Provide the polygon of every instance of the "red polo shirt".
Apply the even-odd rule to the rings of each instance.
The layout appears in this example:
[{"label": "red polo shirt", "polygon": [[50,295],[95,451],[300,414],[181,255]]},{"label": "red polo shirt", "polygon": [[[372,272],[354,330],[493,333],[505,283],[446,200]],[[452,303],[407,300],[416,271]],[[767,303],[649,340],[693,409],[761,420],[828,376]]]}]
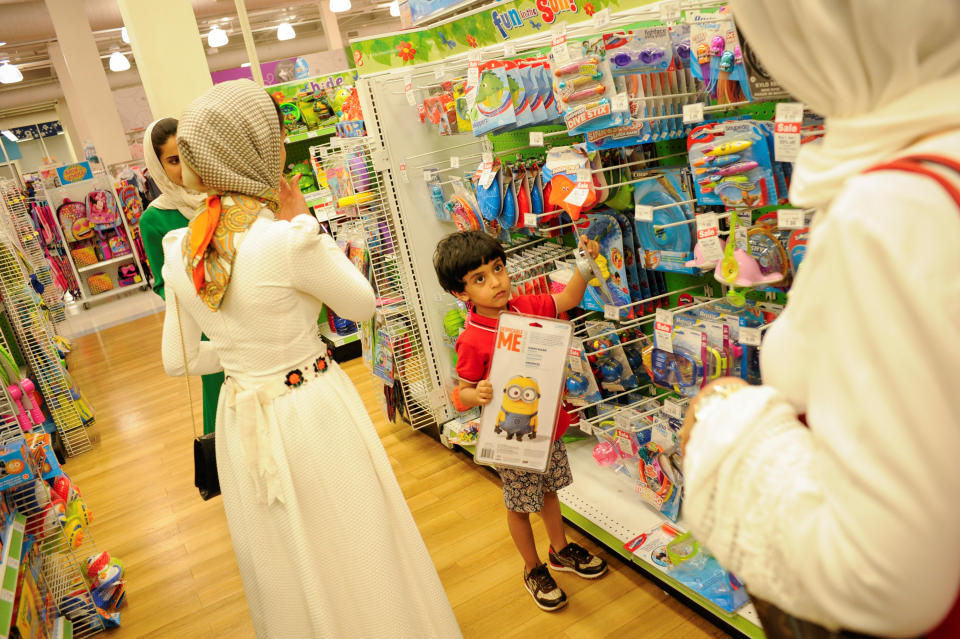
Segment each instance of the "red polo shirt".
[{"label": "red polo shirt", "polygon": [[[498,319],[484,317],[472,311],[468,314],[465,327],[456,342],[457,362],[456,370],[458,377],[468,383],[475,384],[488,377],[498,328]],[[542,317],[557,318],[557,309],[555,300],[551,294],[542,295],[520,295],[509,301],[506,310],[513,312]],[[571,421],[570,416],[562,406],[558,412],[554,437],[554,441],[559,440],[567,430]]]}]

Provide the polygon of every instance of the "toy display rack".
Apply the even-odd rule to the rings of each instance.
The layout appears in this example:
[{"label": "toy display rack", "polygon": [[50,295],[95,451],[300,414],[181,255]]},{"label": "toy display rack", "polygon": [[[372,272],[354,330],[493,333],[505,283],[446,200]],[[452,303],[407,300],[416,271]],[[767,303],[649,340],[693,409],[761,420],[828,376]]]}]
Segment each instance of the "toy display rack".
[{"label": "toy display rack", "polygon": [[[411,228],[398,214],[395,188],[379,131],[371,128],[368,121],[368,136],[356,138],[343,138],[322,158],[318,157],[320,168],[345,167],[341,193],[356,194],[355,202],[339,209],[348,211],[346,217],[358,219],[367,233],[373,283],[378,297],[378,312],[383,316],[385,334],[392,344],[403,345],[395,349],[396,376],[402,390],[409,421],[414,429],[434,427],[447,415],[435,363],[428,355],[435,350],[429,345],[424,323],[424,309],[427,305],[412,275]],[[363,103],[364,114],[375,114],[374,106]]]},{"label": "toy display rack", "polygon": [[6,237],[0,245],[0,295],[23,354],[32,372],[36,377],[41,393],[45,399],[48,411],[53,419],[68,456],[80,455],[93,447],[75,402],[73,384],[69,381],[53,340],[55,335],[54,328],[31,286],[28,275],[13,256],[17,248],[13,239]]},{"label": "toy display rack", "polygon": [[[497,145],[487,137],[474,138],[471,132],[442,137],[433,127],[423,126],[412,135],[410,129],[419,119],[414,107],[407,102],[406,84],[412,80],[414,93],[435,84],[439,73],[448,78],[466,74],[468,62],[465,55],[435,63],[420,64],[361,77],[357,85],[370,138],[370,151],[383,180],[391,186],[391,207],[381,212],[389,217],[392,228],[417,230],[401,236],[407,262],[399,297],[419,300],[415,314],[422,328],[421,341],[427,378],[413,400],[428,408],[437,420],[452,420],[458,415],[448,400],[453,385],[452,365],[444,341],[444,317],[453,302],[438,284],[431,262],[435,245],[455,227],[436,218],[424,180],[424,172],[467,171],[486,151],[511,158],[529,151],[542,152],[552,144],[574,144],[583,138],[568,136],[565,130],[536,128],[548,141],[535,150],[525,130],[502,136],[511,140]],[[633,489],[593,462],[591,439],[570,445],[570,460],[578,482],[561,493],[564,516],[624,559],[689,602],[695,608],[734,633],[755,639],[764,636],[755,612],[750,604],[730,615],[624,548],[624,542],[667,521],[661,514],[645,506]],[[704,290],[711,277],[668,275],[669,303],[676,305],[679,292],[715,294]],[[676,164],[685,162],[684,139],[655,143],[655,151],[640,163]],[[606,30],[659,20],[660,7],[651,5],[614,14]],[[516,41],[517,52],[539,50],[550,45],[550,33],[542,33]],[[588,22],[568,26],[569,37],[596,35],[597,25]],[[654,314],[619,324],[651,332]],[[500,58],[505,54],[502,45],[475,50],[482,60]],[[704,107],[705,112],[729,112],[738,108],[754,109],[755,105],[740,103]],[[611,307],[603,313],[591,313],[588,319],[619,318],[624,307]],[[683,9],[717,7],[718,2],[682,2]],[[583,430],[589,434],[592,425],[585,420]],[[542,237],[536,237],[530,243],[549,241]],[[643,402],[652,398],[645,392]]]},{"label": "toy display rack", "polygon": [[17,240],[24,254],[29,261],[44,289],[42,296],[54,328],[66,319],[63,297],[64,293],[54,282],[50,266],[45,256],[39,233],[34,227],[29,214],[24,196],[12,181],[0,182],[0,197],[3,201],[5,215],[2,220],[8,230],[9,235]]},{"label": "toy display rack", "polygon": [[[81,299],[84,309],[88,309],[91,303],[105,300],[135,290],[138,286],[142,292],[149,289],[148,279],[145,275],[144,268],[134,247],[133,234],[122,211],[111,176],[101,171],[93,173],[92,177],[82,181],[64,185],[57,185],[51,177],[43,180],[45,198],[53,211],[60,236],[63,240],[66,256],[81,291]],[[122,232],[130,248],[129,253],[87,266],[79,266],[74,259],[56,211],[65,199],[83,202],[90,191],[95,189],[105,190],[113,199],[118,212],[120,210],[118,231]],[[91,293],[86,277],[100,269],[112,274],[113,288],[101,293]],[[125,263],[134,263],[141,281],[136,285],[120,286],[116,272],[119,266]]]}]

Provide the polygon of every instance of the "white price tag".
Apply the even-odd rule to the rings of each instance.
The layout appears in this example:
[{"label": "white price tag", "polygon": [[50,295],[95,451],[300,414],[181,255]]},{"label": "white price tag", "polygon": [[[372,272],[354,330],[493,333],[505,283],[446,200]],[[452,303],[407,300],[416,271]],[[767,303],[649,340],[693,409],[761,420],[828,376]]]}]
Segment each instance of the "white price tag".
[{"label": "white price tag", "polygon": [[456,169],[460,168],[460,160],[459,156],[451,156],[450,159],[450,167],[454,169]]},{"label": "white price tag", "polygon": [[592,19],[594,28],[598,29],[602,29],[609,25],[611,21],[610,8],[605,8],[595,13]]},{"label": "white price tag", "polygon": [[544,138],[544,133],[535,131],[530,133],[529,145],[536,147],[543,147],[545,143]]},{"label": "white price tag", "polygon": [[404,163],[400,163],[399,169],[403,183],[409,183],[409,178],[407,169],[407,165]]},{"label": "white price tag", "polygon": [[664,413],[669,417],[677,419],[683,419],[684,408],[679,402],[673,399],[668,398],[664,400],[662,408]]},{"label": "white price tag", "polygon": [[416,105],[416,98],[413,92],[412,81],[412,75],[406,75],[403,80],[404,84],[404,91],[406,98],[408,104],[412,106]]},{"label": "white price tag", "polygon": [[572,205],[578,207],[583,205],[589,195],[589,188],[586,182],[582,182],[578,181],[577,185],[573,188],[569,194],[565,197],[564,202]]},{"label": "white price tag", "polygon": [[642,222],[653,222],[654,216],[654,207],[649,205],[635,204],[635,220]]},{"label": "white price tag", "polygon": [[538,216],[532,213],[524,213],[523,216],[524,226],[528,228],[537,228],[538,224]]},{"label": "white price tag", "polygon": [[803,111],[804,107],[802,103],[796,102],[784,102],[776,104],[775,111],[775,121],[787,123],[802,123],[803,117]]},{"label": "white price tag", "polygon": [[748,229],[739,225],[735,230],[735,248],[740,249],[745,251],[749,251],[748,246]]},{"label": "white price tag", "polygon": [[693,104],[688,104],[683,106],[683,124],[696,124],[704,121],[704,103],[695,103]]},{"label": "white price tag", "polygon": [[515,43],[511,42],[504,43],[504,56],[508,58],[516,56],[517,52]]},{"label": "white price tag", "polygon": [[16,594],[12,591],[8,590],[4,590],[0,592],[0,600],[10,603],[12,603]]},{"label": "white price tag", "polygon": [[445,76],[446,72],[445,66],[441,65],[434,71],[434,79],[441,80]]},{"label": "white price tag", "polygon": [[621,113],[629,110],[629,99],[626,93],[617,93],[612,100],[612,111]]},{"label": "white price tag", "polygon": [[577,423],[577,427],[585,434],[589,435],[593,435],[593,429],[590,423],[584,419],[581,419],[581,421]]},{"label": "white price tag", "polygon": [[483,153],[482,158],[482,163],[481,174],[479,180],[480,185],[484,188],[489,188],[495,177],[496,173],[493,169],[493,158],[492,153]]},{"label": "white price tag", "polygon": [[738,219],[738,223],[747,227],[752,226],[752,212],[749,210],[741,210],[737,212]]},{"label": "white price tag", "polygon": [[328,149],[324,148],[320,148],[319,151],[319,156],[324,159],[328,157],[329,153]]},{"label": "white price tag", "polygon": [[[479,69],[481,58],[480,52],[477,50],[471,50],[468,56],[467,86],[474,88],[479,84]],[[471,96],[475,100],[476,94],[476,90],[467,93],[468,101]]]},{"label": "white price tag", "polygon": [[681,17],[681,13],[680,2],[677,0],[665,0],[660,2],[659,6],[660,12],[660,21],[666,23],[679,21]]},{"label": "white price tag", "polygon": [[668,310],[660,308],[656,310],[654,329],[655,344],[657,348],[671,353],[673,352],[672,343],[673,313]]},{"label": "white price tag", "polygon": [[608,304],[604,306],[604,319],[616,321],[620,320],[620,311],[618,306]]},{"label": "white price tag", "polygon": [[15,570],[19,569],[20,563],[19,558],[11,556],[8,560],[8,567]]},{"label": "white price tag", "polygon": [[777,211],[777,226],[781,229],[800,229],[806,227],[805,216],[803,209],[781,209]]},{"label": "white price tag", "polygon": [[718,262],[723,256],[723,249],[720,242],[718,219],[716,214],[712,213],[706,213],[696,216],[697,235],[703,258],[709,265]]},{"label": "white price tag", "polygon": [[566,24],[564,21],[555,25],[551,30],[552,36],[552,52],[555,64],[559,66],[566,65],[572,61],[567,43]]},{"label": "white price tag", "polygon": [[760,328],[748,327],[740,327],[739,334],[739,340],[741,344],[760,347],[762,337]]}]

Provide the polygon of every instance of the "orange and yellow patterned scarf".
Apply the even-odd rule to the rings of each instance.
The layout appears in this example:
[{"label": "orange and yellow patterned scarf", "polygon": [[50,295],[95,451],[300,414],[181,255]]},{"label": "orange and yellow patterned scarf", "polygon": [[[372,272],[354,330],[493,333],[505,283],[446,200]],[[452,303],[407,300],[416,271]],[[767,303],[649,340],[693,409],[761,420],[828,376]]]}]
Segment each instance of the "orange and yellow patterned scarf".
[{"label": "orange and yellow patterned scarf", "polygon": [[188,276],[191,280],[197,293],[211,310],[218,311],[222,303],[230,278],[236,252],[247,232],[265,207],[273,208],[271,201],[235,193],[208,196],[206,209],[190,222],[183,244]]}]

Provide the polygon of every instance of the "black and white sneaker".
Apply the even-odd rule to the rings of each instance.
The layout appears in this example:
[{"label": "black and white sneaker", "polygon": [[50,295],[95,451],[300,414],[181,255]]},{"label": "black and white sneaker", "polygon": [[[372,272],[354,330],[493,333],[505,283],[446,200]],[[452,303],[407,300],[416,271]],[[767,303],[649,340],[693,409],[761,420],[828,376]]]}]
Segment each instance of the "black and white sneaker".
[{"label": "black and white sneaker", "polygon": [[604,560],[591,554],[588,550],[572,542],[556,553],[551,545],[549,552],[549,562],[552,569],[559,571],[575,572],[578,576],[588,579],[593,579],[599,577],[607,571],[607,565]]},{"label": "black and white sneaker", "polygon": [[538,606],[544,611],[554,611],[566,606],[567,598],[565,594],[559,587],[551,576],[546,564],[542,564],[524,575],[525,586]]}]

